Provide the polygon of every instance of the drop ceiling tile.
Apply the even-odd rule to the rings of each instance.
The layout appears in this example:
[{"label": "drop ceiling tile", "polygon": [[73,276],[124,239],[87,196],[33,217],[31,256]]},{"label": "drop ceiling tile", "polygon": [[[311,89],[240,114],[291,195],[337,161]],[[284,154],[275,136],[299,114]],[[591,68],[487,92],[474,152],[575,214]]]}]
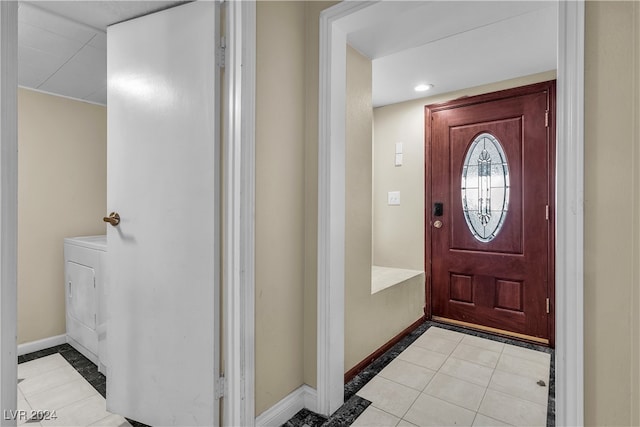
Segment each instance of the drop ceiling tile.
[{"label": "drop ceiling tile", "polygon": [[107,103],[107,88],[106,86],[102,88],[84,98],[88,101],[98,103],[104,105],[108,104]]},{"label": "drop ceiling tile", "polygon": [[79,53],[66,63],[40,87],[41,90],[81,99],[84,99],[95,92],[97,88],[106,86],[106,57],[102,51],[86,45]]},{"label": "drop ceiling tile", "polygon": [[50,71],[51,74],[66,62],[67,58],[63,58],[53,55],[48,52],[44,52],[21,44],[19,44],[18,51],[18,59],[26,65],[31,67]]},{"label": "drop ceiling tile", "polygon": [[36,50],[27,46],[19,45],[18,52],[18,77],[20,85],[29,87],[36,88],[45,81],[48,77],[54,73],[65,63],[66,59],[54,56],[47,53]]},{"label": "drop ceiling tile", "polygon": [[22,45],[63,58],[71,58],[84,44],[84,43],[69,39],[25,23],[20,23],[18,29],[18,42]]},{"label": "drop ceiling tile", "polygon": [[25,24],[39,28],[46,31],[57,35],[83,44],[89,41],[94,36],[96,32],[82,25],[32,6],[25,4],[21,4],[18,12],[19,25]]},{"label": "drop ceiling tile", "polygon": [[100,32],[95,34],[95,37],[87,44],[90,46],[106,51],[107,47],[107,37],[106,33],[105,33]]},{"label": "drop ceiling tile", "polygon": [[34,68],[33,67],[25,66],[19,59],[18,64],[18,84],[23,87],[36,88],[41,84],[48,78],[50,74]]},{"label": "drop ceiling tile", "polygon": [[103,74],[107,75],[106,74],[107,60],[105,51],[88,45],[85,46],[74,56],[73,61],[77,61],[88,65],[92,65],[99,68],[104,69]]}]

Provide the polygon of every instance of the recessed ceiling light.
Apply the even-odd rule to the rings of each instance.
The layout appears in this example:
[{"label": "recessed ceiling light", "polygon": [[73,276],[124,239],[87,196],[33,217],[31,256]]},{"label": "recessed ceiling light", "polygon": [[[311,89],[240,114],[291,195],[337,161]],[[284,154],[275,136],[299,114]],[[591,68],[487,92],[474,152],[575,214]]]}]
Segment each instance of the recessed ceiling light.
[{"label": "recessed ceiling light", "polygon": [[418,84],[414,89],[415,91],[420,92],[426,91],[434,87],[433,86],[432,84]]}]

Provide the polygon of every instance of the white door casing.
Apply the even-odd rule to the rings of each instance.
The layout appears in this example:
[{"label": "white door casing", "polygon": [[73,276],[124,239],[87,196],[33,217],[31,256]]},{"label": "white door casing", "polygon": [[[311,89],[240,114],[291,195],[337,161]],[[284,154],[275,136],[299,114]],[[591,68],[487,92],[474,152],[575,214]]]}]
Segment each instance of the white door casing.
[{"label": "white door casing", "polygon": [[194,2],[115,25],[108,28],[108,176],[107,207],[121,215],[120,225],[108,228],[108,249],[107,254],[109,319],[108,326],[107,409],[149,425],[204,426],[218,425],[219,419],[215,390],[219,367],[219,309],[220,266],[219,255],[220,233],[219,70],[216,57],[219,4],[212,2]]},{"label": "white door casing", "polygon": [[3,416],[5,410],[16,409],[17,401],[17,347],[16,343],[17,327],[17,185],[18,169],[17,112],[17,51],[18,23],[17,18],[18,6],[17,2],[0,2],[0,374],[1,378],[0,391],[0,407],[4,411],[0,420],[0,426],[16,426],[16,418]]},{"label": "white door casing", "polygon": [[[332,413],[343,403],[344,351],[344,328],[345,154],[345,99],[346,77],[345,45],[349,33],[366,24],[368,18],[376,15],[376,7],[388,14],[394,12],[387,2],[342,2],[321,12],[320,23],[319,151],[318,214],[318,252],[317,411],[326,416]],[[584,86],[584,0],[573,1],[559,1],[557,90],[556,217],[556,424],[561,425],[583,425],[583,230]]]}]

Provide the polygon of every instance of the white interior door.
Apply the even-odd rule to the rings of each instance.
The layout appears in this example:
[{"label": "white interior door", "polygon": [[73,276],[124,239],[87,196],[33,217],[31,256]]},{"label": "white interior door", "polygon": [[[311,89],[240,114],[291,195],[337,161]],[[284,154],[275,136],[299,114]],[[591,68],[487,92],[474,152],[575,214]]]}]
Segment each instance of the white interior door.
[{"label": "white interior door", "polygon": [[150,425],[209,426],[219,424],[218,405],[214,391],[219,366],[219,143],[219,73],[216,62],[218,7],[214,2],[203,1],[191,3],[115,25],[108,28],[108,209],[119,213],[122,222],[115,227],[108,226],[108,329],[107,406],[108,410]]}]

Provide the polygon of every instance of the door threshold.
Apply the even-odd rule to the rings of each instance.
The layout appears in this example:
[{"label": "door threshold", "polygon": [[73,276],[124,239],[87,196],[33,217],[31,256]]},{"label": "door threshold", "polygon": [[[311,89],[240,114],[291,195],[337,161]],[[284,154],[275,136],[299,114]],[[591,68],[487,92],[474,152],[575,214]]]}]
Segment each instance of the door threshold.
[{"label": "door threshold", "polygon": [[463,327],[490,333],[514,338],[549,346],[549,340],[542,338],[532,336],[513,332],[491,327],[466,322],[437,316],[432,316],[432,320],[439,322]]}]

